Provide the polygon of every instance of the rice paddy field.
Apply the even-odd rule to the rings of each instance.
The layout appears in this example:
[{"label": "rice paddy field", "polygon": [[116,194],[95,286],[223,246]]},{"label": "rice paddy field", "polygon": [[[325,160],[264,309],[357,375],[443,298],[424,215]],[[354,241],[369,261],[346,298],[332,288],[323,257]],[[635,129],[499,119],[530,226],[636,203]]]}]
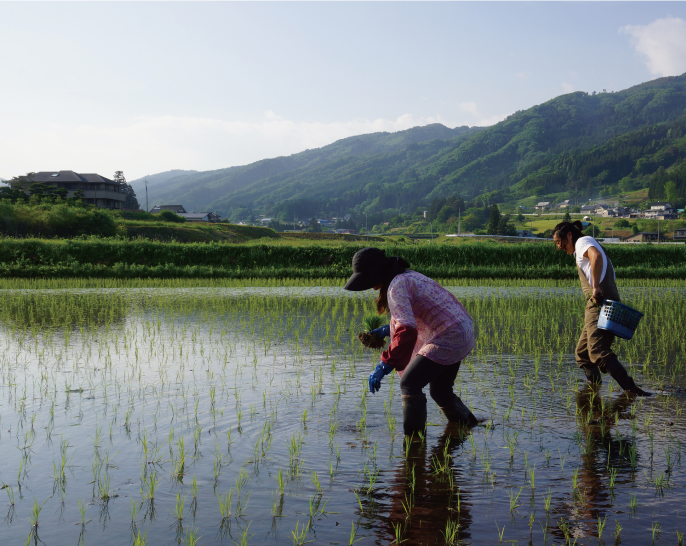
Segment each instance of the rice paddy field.
[{"label": "rice paddy field", "polygon": [[584,300],[576,282],[472,280],[448,287],[473,315],[478,346],[462,364],[454,389],[483,422],[468,432],[449,423],[430,399],[426,435],[404,438],[398,378],[391,373],[374,396],[367,391],[367,377],[378,361],[378,353],[364,348],[355,337],[371,307],[372,293],[344,293],[338,281],[277,282],[165,280],[32,281],[4,279],[0,295],[0,491],[3,498],[1,544],[67,545],[80,544],[152,545],[453,544],[682,544],[686,525],[686,477],[684,473],[686,384],[686,282],[633,280],[621,288],[624,302],[646,313],[633,340],[616,342],[615,349],[641,386],[656,393],[651,399],[627,398],[607,375],[601,388],[587,387],[572,355],[583,321]]}]

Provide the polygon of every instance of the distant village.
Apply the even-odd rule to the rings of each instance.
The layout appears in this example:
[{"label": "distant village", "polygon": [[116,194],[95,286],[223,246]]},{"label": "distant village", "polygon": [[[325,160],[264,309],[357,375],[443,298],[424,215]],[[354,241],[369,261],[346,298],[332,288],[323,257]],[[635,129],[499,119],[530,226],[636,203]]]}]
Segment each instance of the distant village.
[{"label": "distant village", "polygon": [[[64,170],[32,173],[30,182],[53,188],[66,198],[80,197],[84,203],[94,205],[100,208],[134,212],[140,209],[126,208],[127,197],[134,192],[128,184],[119,182],[95,173],[79,173]],[[645,210],[623,206],[591,203],[580,206],[569,199],[558,202],[544,201],[537,203],[533,208],[533,214],[544,215],[568,212],[583,215],[583,224],[590,225],[597,218],[643,219],[660,221],[678,219],[684,213],[684,209],[677,209],[668,202],[654,202]],[[248,221],[239,221],[237,225],[257,225],[274,228],[284,232],[315,231],[339,234],[359,234],[356,229],[341,227],[352,223],[350,213],[340,217],[320,218],[314,217],[294,219],[292,223],[261,215]],[[181,204],[154,205],[148,212],[156,215],[168,210],[189,222],[212,223],[222,222],[221,216],[211,211],[189,211]],[[660,242],[664,237],[658,232],[642,232],[623,239],[622,242]],[[686,241],[686,228],[677,228],[672,236],[674,241]],[[531,230],[520,229],[516,231],[516,237],[529,238],[539,238]],[[7,181],[13,188],[28,191],[28,188]],[[621,242],[617,240],[605,239],[605,242]],[[527,207],[520,207],[520,212],[524,213]],[[388,222],[384,222],[382,227],[387,227]],[[469,234],[458,233],[451,236]]]}]

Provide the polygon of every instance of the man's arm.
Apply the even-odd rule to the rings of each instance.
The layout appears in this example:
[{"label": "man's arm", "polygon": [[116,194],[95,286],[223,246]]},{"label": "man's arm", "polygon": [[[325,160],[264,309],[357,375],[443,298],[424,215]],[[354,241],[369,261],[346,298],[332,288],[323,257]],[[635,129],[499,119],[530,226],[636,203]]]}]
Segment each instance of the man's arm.
[{"label": "man's arm", "polygon": [[584,257],[588,258],[591,264],[591,279],[590,283],[593,290],[593,298],[596,303],[602,302],[603,298],[602,290],[600,286],[601,279],[603,268],[603,257],[601,252],[597,248],[590,246],[584,254]]}]

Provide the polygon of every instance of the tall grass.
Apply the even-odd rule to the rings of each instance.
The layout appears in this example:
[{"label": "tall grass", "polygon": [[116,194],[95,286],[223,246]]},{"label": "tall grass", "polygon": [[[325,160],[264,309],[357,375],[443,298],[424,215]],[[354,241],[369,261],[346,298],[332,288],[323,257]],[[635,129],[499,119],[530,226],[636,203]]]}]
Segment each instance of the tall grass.
[{"label": "tall grass", "polygon": [[[344,278],[350,275],[352,257],[365,243],[291,246],[262,244],[246,245],[232,245],[215,243],[163,243],[146,240],[76,240],[0,239],[0,277],[21,277],[222,278]],[[413,269],[433,277],[452,278],[470,278],[575,279],[577,274],[573,259],[548,244],[496,244],[478,245],[382,245],[389,255],[399,255],[408,260]],[[642,245],[607,248],[620,278],[679,279],[686,277],[686,245]]]}]

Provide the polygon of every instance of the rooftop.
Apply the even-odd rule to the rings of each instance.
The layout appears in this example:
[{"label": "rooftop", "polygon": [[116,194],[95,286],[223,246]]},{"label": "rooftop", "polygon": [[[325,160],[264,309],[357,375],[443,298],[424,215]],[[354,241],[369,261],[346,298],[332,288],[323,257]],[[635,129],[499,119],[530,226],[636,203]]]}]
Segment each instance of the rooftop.
[{"label": "rooftop", "polygon": [[32,182],[43,183],[66,182],[104,183],[114,184],[116,182],[95,173],[77,173],[73,171],[65,170],[61,171],[49,171],[33,173]]}]

